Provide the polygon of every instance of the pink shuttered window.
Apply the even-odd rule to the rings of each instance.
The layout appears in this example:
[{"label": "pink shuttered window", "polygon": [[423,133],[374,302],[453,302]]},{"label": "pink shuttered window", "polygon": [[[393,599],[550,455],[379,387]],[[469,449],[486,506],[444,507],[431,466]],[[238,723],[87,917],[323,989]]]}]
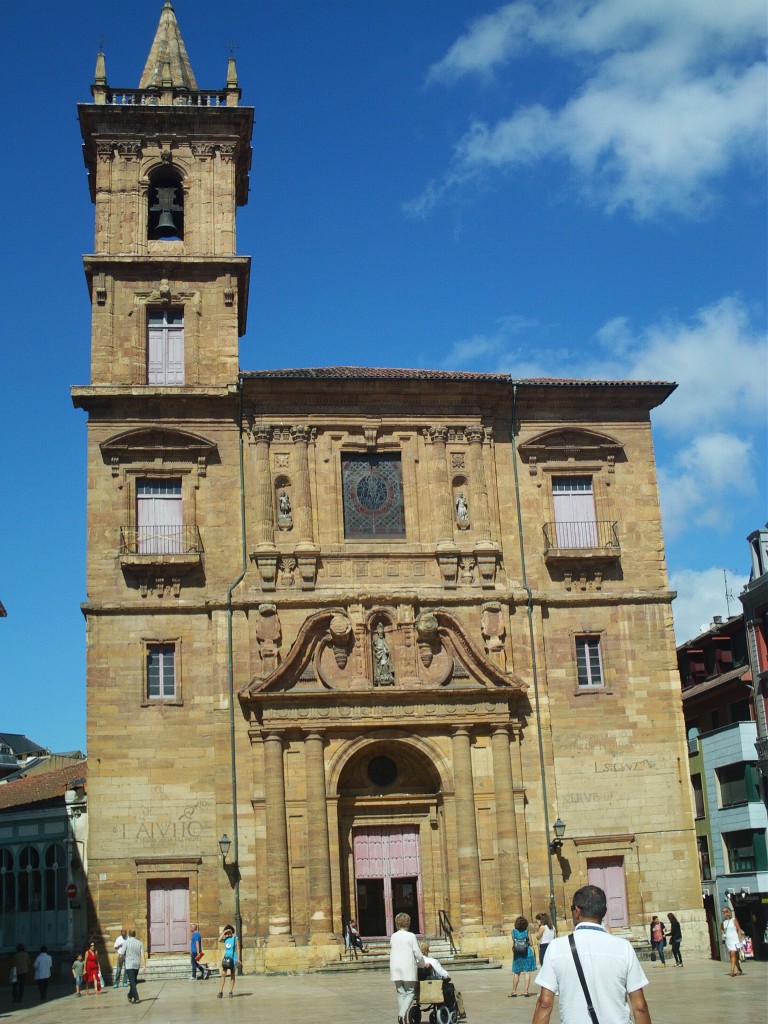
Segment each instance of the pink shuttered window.
[{"label": "pink shuttered window", "polygon": [[566,477],[553,477],[552,482],[557,544],[557,548],[587,548],[598,547],[597,528],[592,478],[588,476],[570,476]]},{"label": "pink shuttered window", "polygon": [[182,494],[181,479],[148,479],[137,481],[136,489],[137,509],[137,551],[141,554],[167,554],[180,553],[183,549],[182,508]]},{"label": "pink shuttered window", "polygon": [[147,384],[175,386],[184,385],[184,319],[182,310],[166,310],[150,314],[148,318],[147,357]]}]

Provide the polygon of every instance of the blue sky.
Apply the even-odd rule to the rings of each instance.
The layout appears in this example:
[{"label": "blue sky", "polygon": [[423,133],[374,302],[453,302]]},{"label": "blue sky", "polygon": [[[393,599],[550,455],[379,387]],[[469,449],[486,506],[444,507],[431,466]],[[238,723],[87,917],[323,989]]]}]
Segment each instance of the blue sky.
[{"label": "blue sky", "polygon": [[[250,203],[239,213],[238,248],[253,257],[248,331],[241,344],[241,368],[354,364],[502,371],[522,376],[619,377],[675,380],[680,388],[654,416],[656,446],[678,641],[726,609],[723,569],[735,600],[748,574],[747,534],[766,522],[766,221],[764,8],[762,0],[664,0],[502,4],[472,0],[177,0],[174,7],[200,87],[223,86],[230,43],[234,44],[244,102],[256,108]],[[136,87],[160,16],[161,1],[106,4],[1,1],[0,56],[6,153],[0,171],[6,244],[4,330],[0,401],[3,450],[0,597],[9,614],[0,624],[0,671],[5,693],[3,727],[60,750],[85,747],[84,624],[79,605],[85,598],[85,415],[71,406],[69,385],[88,383],[90,311],[80,256],[92,249],[93,217],[80,148],[76,103],[89,101],[97,48],[103,42],[110,86]]]}]

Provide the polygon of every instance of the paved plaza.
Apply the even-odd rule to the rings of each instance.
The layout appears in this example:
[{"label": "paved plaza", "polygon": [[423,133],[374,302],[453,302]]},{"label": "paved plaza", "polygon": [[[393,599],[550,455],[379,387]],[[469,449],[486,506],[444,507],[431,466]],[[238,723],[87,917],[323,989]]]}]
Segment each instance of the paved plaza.
[{"label": "paved plaza", "polygon": [[[34,985],[25,992],[25,1003],[20,1009],[11,1003],[9,988],[0,994],[0,1021],[41,1024],[72,1024],[135,1021],[145,1024],[206,1024],[221,1021],[280,1024],[396,1024],[395,992],[385,970],[350,975],[244,976],[237,980],[234,998],[217,999],[218,981],[212,978],[207,982],[176,981],[140,983],[140,1005],[128,1004],[125,989],[108,989],[99,997],[75,997],[66,986],[52,986],[47,1002],[40,1004]],[[768,1016],[768,964],[746,963],[744,978],[730,979],[727,964],[694,960],[681,969],[648,964],[646,972],[650,980],[646,993],[654,1024],[763,1024]],[[531,985],[531,998],[522,997],[522,983],[516,999],[510,999],[510,973],[507,965],[503,970],[459,971],[453,977],[464,996],[469,1024],[496,1022],[530,1024],[535,1004],[535,985]],[[552,1021],[560,1020],[556,1010]]]}]

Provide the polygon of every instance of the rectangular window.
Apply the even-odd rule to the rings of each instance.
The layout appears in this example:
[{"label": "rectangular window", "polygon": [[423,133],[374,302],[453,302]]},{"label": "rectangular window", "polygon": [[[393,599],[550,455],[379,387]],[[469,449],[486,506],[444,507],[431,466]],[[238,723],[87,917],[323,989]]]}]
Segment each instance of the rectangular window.
[{"label": "rectangular window", "polygon": [[165,310],[161,312],[150,313],[148,317],[147,352],[147,384],[178,386],[184,384],[184,319],[182,310]]},{"label": "rectangular window", "polygon": [[597,527],[592,478],[588,476],[570,476],[566,477],[553,477],[552,482],[557,548],[594,548],[598,546]]},{"label": "rectangular window", "polygon": [[707,837],[706,835],[697,836],[697,843],[699,863],[701,879],[705,881],[711,880],[712,876],[710,856]]},{"label": "rectangular window", "polygon": [[740,762],[716,769],[720,798],[720,807],[724,808],[740,804],[759,801],[756,767],[750,763]]},{"label": "rectangular window", "polygon": [[723,833],[723,840],[727,857],[728,873],[749,873],[759,871],[765,871],[768,867],[768,858],[766,854],[765,830],[753,830],[747,829],[729,833]]},{"label": "rectangular window", "polygon": [[730,717],[731,723],[742,722],[749,722],[752,717],[752,703],[749,697],[730,704]]},{"label": "rectangular window", "polygon": [[146,677],[147,689],[147,699],[152,700],[172,699],[176,697],[177,690],[176,679],[176,653],[174,644],[164,643],[162,644],[148,644],[147,649]]},{"label": "rectangular window", "polygon": [[391,538],[405,538],[405,526],[401,463],[399,455],[379,454],[375,455],[346,455],[342,457],[342,478],[344,521],[344,534],[347,539]]},{"label": "rectangular window", "polygon": [[594,688],[604,686],[599,637],[593,636],[578,636],[576,640],[576,655],[578,682],[579,688]]},{"label": "rectangular window", "polygon": [[695,774],[691,776],[691,782],[694,796],[695,814],[696,819],[705,817],[705,809],[704,796],[702,782],[702,778],[700,774]]},{"label": "rectangular window", "polygon": [[180,479],[139,479],[136,484],[137,516],[137,540],[136,549],[139,554],[158,554],[179,553],[183,551],[182,486]]}]

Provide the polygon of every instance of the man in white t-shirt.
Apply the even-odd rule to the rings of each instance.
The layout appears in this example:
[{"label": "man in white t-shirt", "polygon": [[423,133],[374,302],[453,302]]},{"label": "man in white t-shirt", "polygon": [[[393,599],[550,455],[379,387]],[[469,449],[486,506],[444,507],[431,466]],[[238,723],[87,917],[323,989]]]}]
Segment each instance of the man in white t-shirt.
[{"label": "man in white t-shirt", "polygon": [[[127,931],[123,928],[114,943],[114,947],[117,957],[117,964],[114,979],[113,988],[118,988],[120,983],[121,976],[124,970],[124,960],[125,948],[127,941]],[[123,986],[127,988],[128,984],[127,975],[123,977]]]},{"label": "man in white t-shirt", "polygon": [[[604,919],[607,907],[605,891],[596,886],[586,885],[575,893],[571,908],[575,928],[574,939],[587,986],[598,1021],[613,1024],[631,1024],[630,1004],[636,1024],[651,1024],[651,1018],[642,988],[649,983],[629,942],[609,934],[600,922]],[[540,989],[532,1024],[549,1024],[555,995],[559,995],[559,1012],[561,1024],[590,1024],[587,1000],[578,975],[568,937],[557,938],[549,944],[544,962],[535,980]]]}]

